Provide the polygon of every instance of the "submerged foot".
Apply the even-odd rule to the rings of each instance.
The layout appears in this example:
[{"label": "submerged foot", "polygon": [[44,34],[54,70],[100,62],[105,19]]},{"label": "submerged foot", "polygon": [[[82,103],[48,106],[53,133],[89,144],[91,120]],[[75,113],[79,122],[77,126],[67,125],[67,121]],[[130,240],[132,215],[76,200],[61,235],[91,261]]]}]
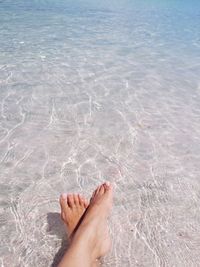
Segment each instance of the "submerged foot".
[{"label": "submerged foot", "polygon": [[60,198],[61,214],[61,218],[66,226],[68,237],[70,238],[72,237],[77,226],[87,207],[88,207],[88,203],[86,199],[82,196],[78,194],[62,194]]},{"label": "submerged foot", "polygon": [[91,257],[92,262],[93,261],[98,258],[105,255],[109,251],[111,244],[111,242],[108,227],[107,219],[109,215],[110,211],[112,207],[113,195],[113,190],[112,186],[108,183],[104,183],[95,190],[89,204],[88,208],[83,217],[83,219],[75,234],[72,242],[74,245],[78,244],[84,248],[82,249],[87,249],[88,253]]}]

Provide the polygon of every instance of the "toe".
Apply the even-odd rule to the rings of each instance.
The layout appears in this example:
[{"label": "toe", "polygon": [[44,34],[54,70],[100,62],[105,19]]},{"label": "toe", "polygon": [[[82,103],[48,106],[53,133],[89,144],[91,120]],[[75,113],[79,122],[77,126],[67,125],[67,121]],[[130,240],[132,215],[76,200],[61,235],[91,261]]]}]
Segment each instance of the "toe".
[{"label": "toe", "polygon": [[105,183],[101,185],[98,193],[101,195],[103,195],[105,191]]},{"label": "toe", "polygon": [[63,193],[65,194],[63,194],[60,196],[60,200],[61,212],[67,212],[69,208],[67,201],[67,194]]},{"label": "toe", "polygon": [[96,190],[95,191],[95,195],[97,195],[99,193],[101,186],[98,186]]},{"label": "toe", "polygon": [[104,188],[105,192],[111,189],[111,185],[110,182],[105,182],[104,184]]},{"label": "toe", "polygon": [[89,204],[88,200],[84,198],[84,208],[87,208]]},{"label": "toe", "polygon": [[73,194],[74,202],[75,206],[79,206],[79,198],[77,194]]},{"label": "toe", "polygon": [[90,200],[90,202],[94,200],[95,196],[97,196],[98,192],[99,192],[100,186],[98,186],[95,191],[94,191]]},{"label": "toe", "polygon": [[86,198],[80,195],[79,196],[79,203],[81,207],[81,208],[86,209],[87,208],[89,204]]},{"label": "toe", "polygon": [[60,197],[60,201],[62,198],[62,200],[66,200],[67,198],[67,194],[66,193],[62,193]]},{"label": "toe", "polygon": [[67,202],[69,207],[72,208],[76,205],[75,204],[73,194],[69,194],[67,197]]},{"label": "toe", "polygon": [[78,196],[79,200],[79,204],[82,208],[84,205],[84,197],[79,194]]},{"label": "toe", "polygon": [[87,208],[89,204],[88,200],[84,197],[82,197],[83,208],[84,206],[85,210]]}]

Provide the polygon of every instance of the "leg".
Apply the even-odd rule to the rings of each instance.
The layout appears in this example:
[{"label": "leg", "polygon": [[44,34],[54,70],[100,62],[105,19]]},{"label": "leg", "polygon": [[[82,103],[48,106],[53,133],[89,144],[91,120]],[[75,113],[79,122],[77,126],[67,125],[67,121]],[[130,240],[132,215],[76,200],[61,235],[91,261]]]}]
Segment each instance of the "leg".
[{"label": "leg", "polygon": [[78,267],[82,266],[87,267],[97,266],[96,259],[106,254],[110,248],[111,243],[109,234],[108,233],[107,217],[112,206],[112,202],[113,192],[112,188],[107,182],[96,189],[91,199],[90,204],[83,216],[83,218],[78,228],[74,234],[69,248],[63,258],[58,267]]},{"label": "leg", "polygon": [[[69,239],[72,240],[74,234],[81,218],[86,210],[88,206],[88,202],[84,197],[79,194],[72,194],[66,195],[68,194],[62,194],[60,198],[61,214],[61,218],[63,221],[65,225],[67,234]],[[95,261],[92,266],[93,267],[97,267],[99,266],[98,261]]]}]

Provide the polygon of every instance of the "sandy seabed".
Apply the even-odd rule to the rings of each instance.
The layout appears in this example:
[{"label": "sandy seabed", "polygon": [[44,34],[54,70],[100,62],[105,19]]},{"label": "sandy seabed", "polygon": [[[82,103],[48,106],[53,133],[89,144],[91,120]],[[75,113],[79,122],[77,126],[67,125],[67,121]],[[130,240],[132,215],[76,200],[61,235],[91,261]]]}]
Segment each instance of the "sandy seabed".
[{"label": "sandy seabed", "polygon": [[117,267],[152,267],[156,266],[169,267],[200,267],[200,135],[200,46],[198,36],[199,26],[195,11],[190,22],[188,10],[180,10],[176,15],[172,8],[168,8],[148,7],[142,11],[136,8],[130,12],[101,9],[87,9],[84,13],[66,9],[62,12],[31,8],[20,11],[16,8],[10,9],[7,3],[0,6],[0,21],[0,50],[0,187],[1,267],[56,266],[67,244],[64,229],[60,220],[58,199],[61,192],[80,192],[89,198],[96,186],[106,180],[113,182],[116,186],[114,209],[110,221],[110,229],[113,240],[112,252],[103,261],[102,266]]}]

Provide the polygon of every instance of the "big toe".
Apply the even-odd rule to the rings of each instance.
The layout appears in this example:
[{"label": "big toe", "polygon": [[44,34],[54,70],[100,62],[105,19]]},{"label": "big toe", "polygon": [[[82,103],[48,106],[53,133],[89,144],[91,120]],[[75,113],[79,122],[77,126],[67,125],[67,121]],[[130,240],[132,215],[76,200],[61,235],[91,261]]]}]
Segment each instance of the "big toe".
[{"label": "big toe", "polygon": [[65,193],[61,195],[60,198],[61,213],[65,213],[65,214],[69,211],[69,207],[67,201],[67,193],[66,195]]},{"label": "big toe", "polygon": [[97,188],[94,192],[92,196],[94,198],[98,196],[100,196],[104,194],[105,192],[105,186],[104,188],[105,184],[105,183],[101,185],[97,187]]},{"label": "big toe", "polygon": [[112,187],[110,183],[108,182],[103,183],[100,187],[100,188],[98,192],[99,195],[102,195],[111,193],[112,189]]},{"label": "big toe", "polygon": [[107,193],[113,193],[113,187],[111,183],[109,182],[105,182],[104,185],[104,192]]},{"label": "big toe", "polygon": [[99,202],[103,205],[107,202],[111,204],[112,204],[113,194],[113,190],[112,186],[109,182],[105,182],[105,183],[98,187],[93,194],[92,199],[91,197],[90,203],[95,203]]}]

